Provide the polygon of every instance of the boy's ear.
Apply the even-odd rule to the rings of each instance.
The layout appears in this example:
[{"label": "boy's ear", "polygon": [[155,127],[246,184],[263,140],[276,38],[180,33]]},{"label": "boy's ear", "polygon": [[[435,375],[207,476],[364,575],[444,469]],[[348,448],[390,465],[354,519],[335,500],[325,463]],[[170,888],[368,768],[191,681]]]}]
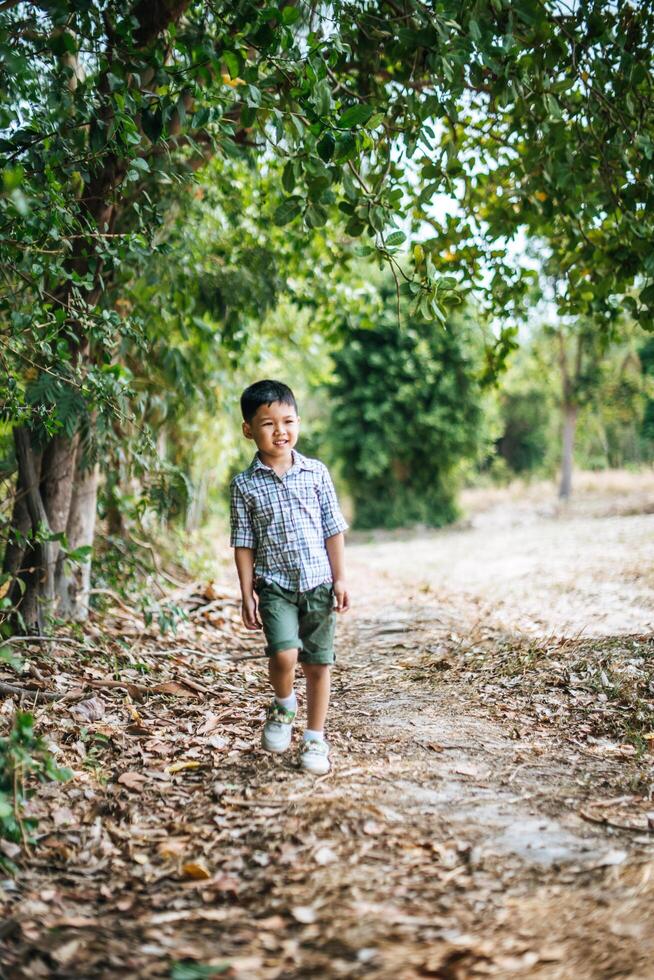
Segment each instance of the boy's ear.
[{"label": "boy's ear", "polygon": [[242,429],[244,436],[248,439],[253,439],[252,431],[249,423],[244,421],[242,424]]}]

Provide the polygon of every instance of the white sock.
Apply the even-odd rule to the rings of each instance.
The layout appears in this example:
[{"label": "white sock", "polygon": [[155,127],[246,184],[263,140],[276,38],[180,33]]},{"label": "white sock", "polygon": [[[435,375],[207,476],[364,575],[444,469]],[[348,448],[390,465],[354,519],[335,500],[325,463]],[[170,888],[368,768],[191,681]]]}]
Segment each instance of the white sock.
[{"label": "white sock", "polygon": [[303,741],[324,741],[324,734],[323,730],[315,730],[305,729],[303,736]]},{"label": "white sock", "polygon": [[275,699],[276,703],[285,708],[292,711],[297,711],[297,699],[295,691],[292,691],[288,697],[283,698],[275,695]]}]

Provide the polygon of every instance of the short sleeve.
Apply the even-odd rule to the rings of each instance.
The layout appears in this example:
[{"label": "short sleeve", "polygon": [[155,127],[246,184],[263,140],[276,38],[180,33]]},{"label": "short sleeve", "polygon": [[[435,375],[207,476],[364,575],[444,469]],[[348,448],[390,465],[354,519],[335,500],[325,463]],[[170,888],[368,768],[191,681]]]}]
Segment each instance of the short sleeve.
[{"label": "short sleeve", "polygon": [[242,492],[235,481],[232,481],[230,488],[230,543],[231,547],[256,548],[256,538],[245,499]]},{"label": "short sleeve", "polygon": [[325,539],[347,530],[348,526],[340,510],[334,486],[327,468],[323,466],[321,474],[320,487],[320,501],[323,535]]}]

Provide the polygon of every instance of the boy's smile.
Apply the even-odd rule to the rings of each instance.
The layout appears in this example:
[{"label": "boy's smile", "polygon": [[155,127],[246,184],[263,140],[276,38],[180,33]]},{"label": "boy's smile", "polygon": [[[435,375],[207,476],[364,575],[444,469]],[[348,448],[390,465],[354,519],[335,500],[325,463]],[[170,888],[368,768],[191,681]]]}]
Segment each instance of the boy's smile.
[{"label": "boy's smile", "polygon": [[273,401],[270,405],[261,405],[249,423],[243,422],[243,431],[246,438],[253,439],[259,451],[259,456],[264,464],[274,466],[291,460],[291,451],[295,445],[299,435],[299,418],[291,405]]}]

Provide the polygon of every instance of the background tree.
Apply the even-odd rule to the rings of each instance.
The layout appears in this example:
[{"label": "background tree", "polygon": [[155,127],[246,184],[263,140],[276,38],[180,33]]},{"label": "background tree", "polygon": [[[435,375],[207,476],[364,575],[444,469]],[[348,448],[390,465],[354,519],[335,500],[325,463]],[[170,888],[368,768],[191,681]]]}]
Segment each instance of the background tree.
[{"label": "background tree", "polygon": [[478,450],[481,415],[480,396],[472,360],[466,349],[465,332],[461,323],[444,328],[407,318],[398,323],[395,292],[387,283],[380,290],[384,306],[374,328],[353,330],[346,345],[334,355],[335,379],[329,390],[333,430],[332,451],[340,463],[340,469],[354,505],[356,528],[404,526],[419,522],[431,526],[441,526],[456,517],[455,493],[457,469],[464,459],[473,457]]},{"label": "background tree", "polygon": [[[652,445],[645,435],[647,412],[652,386],[647,363],[648,335],[626,317],[620,328],[620,338],[607,347],[598,345],[598,333],[574,322],[535,323],[512,358],[501,386],[493,395],[498,404],[501,433],[496,443],[497,456],[507,464],[509,475],[551,477],[558,473],[561,481],[564,419],[570,408],[574,416],[574,463],[584,470],[638,466],[653,460]],[[572,475],[573,457],[569,458],[568,476]],[[567,387],[569,402],[564,399],[564,383]],[[566,377],[560,368],[563,357]],[[497,477],[505,475],[500,466]]]}]

